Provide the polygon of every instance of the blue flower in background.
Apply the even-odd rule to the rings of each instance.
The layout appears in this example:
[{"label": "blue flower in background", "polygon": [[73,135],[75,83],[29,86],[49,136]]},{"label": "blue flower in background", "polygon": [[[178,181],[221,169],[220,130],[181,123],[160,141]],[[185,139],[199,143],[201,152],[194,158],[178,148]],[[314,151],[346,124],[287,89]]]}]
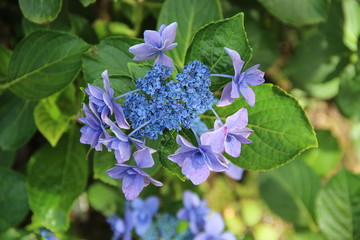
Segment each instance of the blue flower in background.
[{"label": "blue flower in background", "polygon": [[125,231],[125,224],[123,220],[117,216],[114,216],[106,219],[107,223],[109,223],[110,227],[113,232],[113,236],[112,236],[111,240],[119,240],[121,236],[122,236]]},{"label": "blue flower in background", "polygon": [[89,101],[93,103],[97,108],[97,110],[100,114],[102,119],[108,118],[109,114],[114,114],[118,125],[120,128],[129,129],[130,127],[126,120],[124,115],[123,110],[120,104],[114,101],[114,90],[110,87],[110,83],[107,69],[102,74],[102,76],[104,81],[104,85],[105,91],[98,87],[90,84],[89,83],[87,88],[85,88],[85,92],[89,95]]},{"label": "blue flower in background", "polygon": [[55,236],[52,232],[46,229],[41,229],[40,232],[41,237],[43,237],[40,239],[47,240],[58,240],[57,236],[56,238]]},{"label": "blue flower in background", "polygon": [[[198,185],[205,181],[208,177],[210,173],[210,170],[217,172],[221,172],[227,170],[226,160],[220,153],[214,152],[211,146],[203,144],[197,147],[193,146],[192,144],[178,134],[176,140],[180,147],[173,155],[167,156],[170,160],[178,164],[182,169],[182,173],[188,177],[191,180],[193,184]],[[221,133],[221,128],[218,135],[220,141],[224,141],[225,133]]]},{"label": "blue flower in background", "polygon": [[153,216],[157,213],[159,206],[159,199],[156,197],[150,197],[144,200],[140,198],[138,198],[134,199],[131,203],[133,220],[133,224],[135,228],[136,232],[139,236],[143,236],[144,234],[151,225]]},{"label": "blue flower in background", "polygon": [[203,230],[205,226],[205,217],[210,213],[210,209],[207,206],[207,202],[208,201],[204,200],[201,201],[199,197],[194,193],[190,191],[185,191],[183,194],[183,200],[184,208],[180,209],[177,214],[178,219],[188,221],[189,223],[190,229],[193,234],[195,234]]},{"label": "blue flower in background", "polygon": [[246,101],[250,106],[254,106],[255,102],[255,94],[251,88],[247,85],[256,86],[261,84],[265,81],[264,77],[264,73],[257,68],[261,65],[256,65],[248,69],[244,72],[241,72],[244,65],[244,61],[242,61],[239,54],[235,51],[225,47],[225,49],[230,56],[232,60],[235,72],[235,76],[231,76],[219,74],[213,74],[213,76],[228,77],[232,78],[231,82],[227,84],[223,90],[222,95],[220,100],[217,104],[217,106],[225,106],[230,104],[237,98],[243,96]]},{"label": "blue flower in background", "polygon": [[106,172],[110,177],[117,179],[123,179],[122,184],[122,190],[127,200],[131,200],[135,199],[139,195],[143,188],[151,183],[156,186],[162,186],[162,183],[152,178],[148,174],[137,167],[129,165],[122,164],[118,164]]},{"label": "blue flower in background", "polygon": [[236,240],[235,236],[230,232],[227,232],[223,233],[224,227],[224,223],[222,218],[220,214],[218,213],[213,213],[212,215],[206,218],[204,232],[199,233],[195,236],[194,240]]},{"label": "blue flower in background", "polygon": [[87,105],[83,104],[83,108],[85,115],[85,117],[81,117],[77,119],[86,125],[82,127],[81,127],[80,131],[82,134],[80,140],[81,143],[85,144],[89,144],[90,146],[94,148],[98,151],[102,150],[102,146],[103,144],[100,140],[111,136],[106,132],[106,131],[93,103],[89,102],[89,108]]},{"label": "blue flower in background", "polygon": [[177,46],[177,43],[174,43],[176,36],[177,23],[175,22],[167,26],[163,24],[160,27],[159,31],[147,30],[144,33],[144,43],[139,44],[132,46],[128,50],[136,56],[132,59],[136,61],[141,61],[150,59],[156,56],[157,57],[154,63],[156,65],[165,65],[173,69],[173,61],[171,58],[164,54],[164,52],[172,49]]}]

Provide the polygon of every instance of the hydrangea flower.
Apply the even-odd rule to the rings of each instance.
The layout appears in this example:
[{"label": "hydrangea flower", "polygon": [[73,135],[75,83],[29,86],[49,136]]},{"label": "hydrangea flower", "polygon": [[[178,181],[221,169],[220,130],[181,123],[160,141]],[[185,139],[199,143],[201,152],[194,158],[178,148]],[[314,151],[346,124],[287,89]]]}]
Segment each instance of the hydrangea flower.
[{"label": "hydrangea flower", "polygon": [[123,110],[120,104],[115,102],[114,95],[114,90],[110,87],[110,83],[107,69],[102,74],[102,76],[104,81],[104,85],[105,91],[98,87],[90,84],[89,83],[87,88],[85,88],[85,92],[89,95],[89,101],[93,103],[97,108],[97,112],[99,112],[103,120],[109,116],[109,113],[115,115],[115,118],[120,128],[129,129],[130,127],[125,118]]},{"label": "hydrangea flower", "polygon": [[106,219],[107,223],[109,224],[111,229],[113,232],[113,234],[111,240],[119,240],[121,236],[122,236],[125,231],[125,224],[123,220],[117,216],[113,216],[111,217]]},{"label": "hydrangea flower", "polygon": [[232,60],[235,72],[235,76],[231,76],[219,74],[214,74],[214,76],[220,76],[233,78],[231,82],[227,84],[223,90],[220,101],[217,104],[219,107],[228,105],[232,103],[238,97],[243,96],[246,101],[250,106],[254,106],[255,102],[255,94],[251,88],[247,85],[254,86],[261,85],[265,81],[264,77],[264,73],[257,68],[261,65],[256,65],[248,69],[244,72],[241,72],[244,65],[244,61],[242,61],[239,54],[235,51],[225,47],[226,52],[228,53]]},{"label": "hydrangea flower", "polygon": [[47,240],[58,240],[58,238],[50,231],[46,229],[41,229],[40,232],[41,237],[43,237],[40,239]]},{"label": "hydrangea flower", "polygon": [[[247,139],[249,135],[254,131],[245,127],[248,123],[248,113],[246,108],[242,108],[234,114],[226,118],[226,123],[224,124],[221,123],[221,120],[217,119],[214,124],[214,129],[207,132],[202,135],[203,138],[206,139],[206,143],[210,145],[218,148],[218,151],[222,152],[223,150],[231,156],[234,157],[239,157],[241,150],[241,144],[248,144],[252,142],[251,140]],[[222,128],[224,133],[225,131],[225,136],[224,141],[220,141],[218,137],[218,131]]]},{"label": "hydrangea flower", "polygon": [[[176,140],[180,147],[173,155],[167,156],[170,160],[178,164],[182,169],[182,173],[185,175],[196,185],[200,184],[206,180],[210,174],[210,170],[217,172],[221,172],[227,170],[226,161],[227,161],[222,155],[215,151],[213,149],[211,146],[203,144],[202,140],[200,146],[196,147],[194,146],[180,135],[178,135]],[[218,132],[219,141],[224,141],[225,135],[226,133],[221,128]]]},{"label": "hydrangea flower", "polygon": [[101,139],[105,138],[110,136],[106,131],[93,103],[89,102],[89,108],[87,105],[83,104],[83,108],[85,115],[85,117],[81,117],[77,119],[86,125],[82,127],[81,127],[80,131],[82,134],[80,140],[80,142],[84,144],[88,144],[92,147],[96,149],[98,151],[102,150],[102,145]]},{"label": "hydrangea flower", "polygon": [[133,222],[136,232],[139,236],[143,236],[144,234],[151,225],[153,216],[157,213],[159,206],[159,199],[156,197],[150,197],[144,200],[137,198],[131,202],[133,221]]},{"label": "hydrangea flower", "polygon": [[206,217],[205,226],[205,231],[195,236],[194,240],[210,240],[208,239],[215,240],[236,240],[235,236],[230,232],[227,232],[223,233],[224,227],[224,223],[222,218],[220,214],[218,213],[213,213],[212,215],[207,218]]},{"label": "hydrangea flower", "polygon": [[194,193],[190,191],[185,191],[183,194],[183,200],[184,208],[180,209],[177,214],[178,219],[188,221],[189,223],[190,229],[193,234],[195,234],[203,230],[205,226],[205,219],[206,215],[210,213],[210,209],[207,206],[207,200],[203,200],[201,201],[197,194]]},{"label": "hydrangea flower", "polygon": [[176,36],[177,23],[175,22],[167,26],[163,24],[160,26],[159,31],[147,30],[144,33],[144,43],[139,44],[132,46],[128,50],[136,56],[132,59],[136,61],[141,61],[151,59],[157,55],[154,65],[164,65],[173,68],[173,61],[171,58],[164,54],[164,52],[172,49],[177,46],[177,43],[174,43]]},{"label": "hydrangea flower", "polygon": [[135,199],[139,195],[143,188],[151,183],[156,186],[162,186],[162,183],[150,177],[148,174],[137,167],[129,165],[123,164],[116,164],[116,166],[105,172],[111,177],[117,179],[123,179],[122,186],[122,190],[127,200],[131,200]]},{"label": "hydrangea flower", "polygon": [[228,168],[224,173],[229,177],[235,180],[241,180],[244,172],[244,169],[241,168],[235,165],[230,162],[229,161],[227,165],[228,167]]}]

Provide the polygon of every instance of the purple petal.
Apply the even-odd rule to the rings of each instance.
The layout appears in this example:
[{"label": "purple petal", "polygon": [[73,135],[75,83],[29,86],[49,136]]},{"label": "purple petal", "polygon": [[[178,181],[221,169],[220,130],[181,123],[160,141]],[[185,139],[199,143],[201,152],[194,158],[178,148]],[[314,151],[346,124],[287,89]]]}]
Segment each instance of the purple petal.
[{"label": "purple petal", "polygon": [[161,37],[164,43],[166,39],[167,40],[168,40],[170,44],[174,42],[176,37],[177,23],[175,22],[173,23],[172,23],[165,28],[163,30],[161,33]]},{"label": "purple petal", "polygon": [[209,131],[205,133],[200,136],[200,140],[202,145],[206,145],[211,146],[212,150],[217,153],[222,153],[224,150],[224,144],[226,137],[228,133],[228,130],[226,126],[224,126],[214,131]]},{"label": "purple petal", "polygon": [[210,154],[206,154],[207,158],[206,162],[210,169],[215,172],[222,172],[227,170],[228,168],[226,164],[227,161],[225,157],[224,157],[220,154],[212,153],[208,153]]},{"label": "purple petal", "polygon": [[166,25],[165,24],[162,24],[159,29],[158,31],[161,36],[163,31],[166,27]]},{"label": "purple petal", "polygon": [[197,161],[193,161],[192,159],[188,158],[186,159],[185,159],[182,170],[182,173],[188,177],[192,182],[194,185],[198,185],[205,181],[208,177],[210,173],[210,171],[208,167],[205,163],[200,163]]},{"label": "purple petal", "polygon": [[249,144],[253,142],[249,139],[246,138],[252,133],[254,132],[250,129],[246,128],[245,129],[237,131],[235,131],[230,134],[228,134],[236,138],[240,143],[245,144]]},{"label": "purple petal", "polygon": [[130,129],[130,126],[126,120],[123,110],[120,104],[113,102],[114,112],[115,117],[116,121],[120,128],[126,129]]},{"label": "purple petal", "polygon": [[229,132],[240,130],[244,128],[245,128],[248,123],[248,112],[246,108],[242,108],[234,114],[230,116],[227,117],[226,120],[225,126],[227,126]]},{"label": "purple petal", "polygon": [[170,67],[172,69],[174,68],[173,61],[171,58],[161,52],[160,52],[154,63],[154,65],[164,65]]},{"label": "purple petal", "polygon": [[184,147],[180,147],[175,153],[176,154],[170,155],[169,154],[168,159],[176,163],[181,167],[183,167],[184,162],[186,158],[191,158],[191,156],[195,153],[193,152],[197,150],[185,151],[181,151],[184,150]]},{"label": "purple petal", "polygon": [[106,93],[110,96],[108,97],[112,98],[114,94],[114,90],[110,87],[110,84],[108,72],[106,69],[102,74],[102,77],[104,81],[104,86]]},{"label": "purple petal", "polygon": [[196,194],[190,191],[184,191],[183,196],[183,201],[185,208],[192,208],[194,206],[199,206],[201,202],[199,196]]},{"label": "purple petal", "polygon": [[231,83],[232,85],[231,94],[231,98],[232,98],[236,99],[240,97],[239,83],[235,82],[236,80],[235,78],[234,81],[233,79]]},{"label": "purple petal", "polygon": [[120,179],[124,177],[126,173],[126,171],[129,169],[126,167],[120,166],[116,166],[106,171],[105,173],[111,177],[115,179]]},{"label": "purple petal", "polygon": [[230,162],[228,164],[228,170],[226,171],[225,172],[226,175],[231,178],[235,180],[241,180],[244,172],[244,169],[241,168]]},{"label": "purple petal", "polygon": [[159,205],[159,199],[160,198],[152,196],[154,197],[149,197],[145,200],[145,204],[146,208],[149,212],[152,216],[153,215],[158,211]]},{"label": "purple petal", "polygon": [[224,47],[224,48],[231,58],[232,60],[235,73],[235,77],[239,76],[244,65],[244,61],[242,61],[240,56],[239,53],[234,50]]},{"label": "purple petal", "polygon": [[222,92],[221,98],[217,104],[216,105],[216,106],[221,107],[229,105],[234,101],[234,98],[231,97],[232,86],[232,82],[229,82],[224,88]]},{"label": "purple petal", "polygon": [[141,168],[149,168],[153,166],[154,164],[154,162],[150,151],[148,148],[144,148],[135,152],[134,152],[133,156],[136,162],[138,167]]},{"label": "purple petal", "polygon": [[166,51],[170,50],[174,48],[179,44],[177,43],[173,43],[169,44],[168,41],[166,41],[162,50],[162,51]]},{"label": "purple petal", "polygon": [[159,33],[159,32],[151,30],[147,30],[145,31],[144,32],[144,42],[158,48],[161,48],[162,43],[161,41],[161,37]]},{"label": "purple petal", "polygon": [[241,81],[245,81],[248,84],[252,86],[256,86],[261,84],[265,82],[264,76],[264,72],[263,72],[257,68],[261,65],[258,64],[248,69],[243,73],[241,73],[245,76],[241,77],[244,79]]},{"label": "purple petal", "polygon": [[255,94],[252,89],[245,84],[242,84],[240,87],[240,91],[242,95],[246,101],[250,106],[254,106],[255,102]]},{"label": "purple petal", "polygon": [[128,136],[124,133],[122,132],[120,128],[116,126],[116,124],[112,122],[109,118],[105,118],[104,122],[108,125],[110,126],[110,130],[115,134],[117,138],[124,142],[128,142]]},{"label": "purple petal", "polygon": [[205,229],[206,233],[209,233],[214,236],[219,236],[222,232],[224,229],[224,222],[221,216],[218,212],[215,212],[205,220]]},{"label": "purple petal", "polygon": [[134,174],[130,175],[128,174],[124,176],[122,184],[122,190],[127,200],[132,200],[136,198],[140,193],[144,187],[144,178],[142,175],[138,174]]},{"label": "purple petal", "polygon": [[206,233],[200,233],[196,235],[194,239],[195,240],[204,240],[213,239],[213,236],[210,235]]},{"label": "purple petal", "polygon": [[157,53],[157,51],[153,51],[155,50],[151,49],[151,45],[150,45],[146,43],[143,43],[132,46],[128,50],[136,56],[132,59],[136,61],[141,61],[150,59],[154,57]]},{"label": "purple petal", "polygon": [[104,91],[100,88],[96,86],[94,86],[89,83],[88,84],[88,89],[87,87],[88,91],[87,92],[91,93],[87,95],[89,95],[94,97],[98,99],[102,99],[102,98]]},{"label": "purple petal", "polygon": [[[104,92],[102,98],[106,105],[109,110],[110,108],[110,113],[113,114],[113,110],[112,106],[113,104],[112,100],[108,94]],[[105,119],[103,118],[109,114],[103,114],[102,112],[102,118]]]},{"label": "purple petal", "polygon": [[190,151],[198,148],[195,147],[188,141],[180,135],[177,135],[176,140],[177,144],[178,144],[182,147],[187,149],[187,151]]},{"label": "purple petal", "polygon": [[119,142],[117,151],[115,152],[115,156],[118,163],[122,163],[130,159],[131,155],[131,146],[129,142],[127,142],[117,141]]},{"label": "purple petal", "polygon": [[225,152],[229,154],[231,156],[236,158],[239,157],[241,150],[241,144],[234,136],[228,135],[225,142]]}]

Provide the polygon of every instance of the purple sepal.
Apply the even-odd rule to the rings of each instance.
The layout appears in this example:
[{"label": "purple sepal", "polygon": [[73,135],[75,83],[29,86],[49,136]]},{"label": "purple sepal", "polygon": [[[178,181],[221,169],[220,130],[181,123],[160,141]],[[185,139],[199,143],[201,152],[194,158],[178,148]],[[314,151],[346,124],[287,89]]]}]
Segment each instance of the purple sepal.
[{"label": "purple sepal", "polygon": [[194,239],[195,240],[205,240],[209,239],[220,240],[236,240],[235,236],[232,233],[228,232],[222,233],[224,229],[224,222],[220,214],[216,212],[217,213],[214,213],[210,216],[206,218],[205,223],[205,231],[196,235]]},{"label": "purple sepal", "polygon": [[139,198],[134,199],[131,203],[132,210],[133,222],[136,232],[139,236],[143,236],[147,230],[151,225],[153,216],[157,213],[159,206],[159,200],[158,198],[153,196],[154,197],[149,197],[145,200],[143,200]]}]

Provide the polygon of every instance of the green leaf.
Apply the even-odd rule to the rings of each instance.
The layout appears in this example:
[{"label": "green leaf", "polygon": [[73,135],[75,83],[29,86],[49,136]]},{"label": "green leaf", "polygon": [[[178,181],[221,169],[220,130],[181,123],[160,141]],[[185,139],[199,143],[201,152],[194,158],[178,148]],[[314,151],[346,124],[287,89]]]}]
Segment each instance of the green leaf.
[{"label": "green leaf", "polygon": [[95,0],[80,0],[81,4],[85,7],[86,7],[95,2],[97,1]]},{"label": "green leaf", "polygon": [[98,179],[105,183],[109,184],[113,186],[117,186],[119,185],[119,181],[108,176],[105,172],[110,169],[114,166],[116,162],[115,157],[113,152],[109,152],[106,150],[102,151],[96,151],[94,154],[94,160],[93,167],[94,179]]},{"label": "green leaf", "polygon": [[[233,65],[231,59],[224,49],[226,47],[237,51],[240,55],[243,61],[247,62],[251,58],[252,50],[248,42],[244,27],[244,16],[242,12],[232,17],[211,23],[197,31],[192,41],[186,54],[186,63],[197,60],[208,66],[212,73],[230,74],[234,74]],[[216,90],[225,85],[227,80],[223,78],[213,78],[211,89]]]},{"label": "green leaf", "polygon": [[77,105],[76,111],[72,114],[76,114],[80,108],[80,104],[76,104],[75,99],[67,100],[64,91],[70,92],[71,96],[74,96],[75,92],[73,85],[70,85],[61,92],[60,92],[40,101],[36,107],[34,113],[34,117],[35,123],[38,129],[42,134],[50,143],[54,147],[60,139],[63,134],[66,130],[68,128],[69,122],[74,116],[68,115],[64,112],[67,109],[60,106],[59,107],[59,103],[66,103],[66,105],[71,106]]},{"label": "green leaf", "polygon": [[7,77],[8,85],[14,93],[24,98],[33,99],[40,99],[49,96],[65,87],[68,84],[75,79],[81,68],[81,54],[88,49],[88,45],[79,38],[69,34],[50,31],[39,31],[31,34],[24,39],[17,45],[11,58]]},{"label": "green leaf", "polygon": [[131,75],[134,79],[141,78],[145,77],[145,76],[147,73],[153,66],[148,64],[139,64],[131,62],[129,62],[128,65],[128,67],[130,71]]},{"label": "green leaf", "polygon": [[88,191],[88,197],[90,205],[96,210],[100,212],[106,217],[110,217],[116,214],[117,207],[119,206],[121,201],[119,200],[125,200],[125,199],[122,194],[115,190],[114,188],[99,182],[97,182],[90,186],[90,187]]},{"label": "green leaf", "polygon": [[28,170],[27,189],[29,196],[29,201],[30,207],[39,221],[47,228],[54,232],[62,232],[67,230],[69,226],[68,214],[74,201],[84,189],[87,182],[88,168],[88,164],[86,160],[86,153],[84,147],[79,141],[80,136],[79,129],[73,127],[69,134],[65,135],[54,149],[49,145],[43,147],[34,154],[30,160]]},{"label": "green leaf", "polygon": [[176,41],[179,45],[165,54],[169,55],[174,61],[174,63],[182,67],[184,63],[186,51],[196,30],[197,30],[204,25],[209,23],[209,22],[218,20],[222,18],[221,8],[220,4],[218,0],[166,0],[163,5],[158,19],[158,29],[163,24],[168,25],[173,22],[177,22],[178,24]]},{"label": "green leaf", "polygon": [[298,159],[304,160],[318,175],[323,176],[327,175],[330,172],[338,165],[341,159],[342,153],[340,147],[336,138],[332,135],[330,131],[326,130],[317,130],[316,133],[319,145],[318,148],[312,149],[299,156]]},{"label": "green leaf", "polygon": [[317,221],[322,232],[328,240],[353,240],[360,239],[360,176],[351,174],[351,173],[345,170],[341,170],[330,180],[320,192],[316,203],[317,211]]},{"label": "green leaf", "polygon": [[4,81],[8,70],[8,67],[11,55],[12,55],[12,51],[11,51],[5,47],[1,45],[0,46],[0,82]]},{"label": "green leaf", "polygon": [[[135,83],[134,82],[131,78],[127,76],[115,75],[111,75],[109,76],[110,84],[111,88],[113,88],[115,93],[115,96],[121,95],[129,92],[135,89],[136,87]],[[95,85],[103,89],[104,89],[104,87],[103,78],[99,78],[93,82],[93,85]]]},{"label": "green leaf", "polygon": [[270,1],[266,0],[259,0],[264,6],[268,11],[277,17],[283,22],[297,26],[301,26],[310,24],[314,24],[325,21],[327,16],[327,13],[329,5],[329,1],[325,0],[294,0],[290,1],[284,0],[274,0]]},{"label": "green leaf", "polygon": [[[290,161],[302,152],[312,147],[317,147],[317,142],[315,133],[304,111],[297,101],[290,95],[285,92],[278,87],[270,84],[264,84],[252,88],[256,95],[255,107],[248,107],[248,104],[242,99],[238,99],[228,106],[215,109],[220,116],[225,120],[226,117],[236,112],[243,107],[248,108],[248,127],[255,131],[248,138],[254,142],[250,144],[243,144],[240,157],[236,158],[228,157],[233,163],[247,170],[266,170],[278,167]],[[213,125],[214,116],[202,115],[201,117],[213,120],[210,125]]]},{"label": "green leaf", "polygon": [[19,2],[20,8],[24,16],[31,21],[40,24],[50,22],[54,20],[58,15],[61,9],[62,4],[62,0],[53,0],[49,1],[37,0],[19,0]]},{"label": "green leaf", "polygon": [[0,233],[7,229],[15,226],[19,224],[24,218],[29,210],[25,185],[25,177],[9,169],[2,168],[0,167],[0,223]]},{"label": "green leaf", "polygon": [[130,73],[126,64],[135,56],[128,51],[128,48],[134,45],[142,42],[139,39],[127,37],[111,37],[103,40],[96,46],[92,50],[88,55],[83,57],[83,69],[85,81],[90,82],[90,83],[99,78],[104,70],[108,70],[110,75],[125,75],[130,76]]},{"label": "green leaf", "polygon": [[0,149],[0,157],[1,155],[0,164],[0,169],[1,167],[6,168],[11,168],[12,165],[14,161],[15,157],[15,151],[4,151]]},{"label": "green leaf", "polygon": [[357,51],[358,47],[358,41],[360,34],[360,5],[359,1],[353,0],[343,0],[341,1],[342,5],[344,14],[344,33],[343,40],[345,45],[351,50],[355,52]]},{"label": "green leaf", "polygon": [[260,193],[272,211],[284,219],[291,222],[300,227],[309,227],[315,231],[317,227],[315,223],[315,214],[314,209],[316,196],[320,188],[320,179],[311,168],[306,165],[303,161],[297,160],[275,170],[260,174],[259,183]]},{"label": "green leaf", "polygon": [[0,131],[0,148],[4,150],[12,150],[20,147],[30,140],[36,129],[33,118],[33,111],[37,103],[31,101],[22,99],[14,95],[11,92],[7,91],[0,97],[1,106],[0,104],[0,123],[2,127],[2,131]]}]

